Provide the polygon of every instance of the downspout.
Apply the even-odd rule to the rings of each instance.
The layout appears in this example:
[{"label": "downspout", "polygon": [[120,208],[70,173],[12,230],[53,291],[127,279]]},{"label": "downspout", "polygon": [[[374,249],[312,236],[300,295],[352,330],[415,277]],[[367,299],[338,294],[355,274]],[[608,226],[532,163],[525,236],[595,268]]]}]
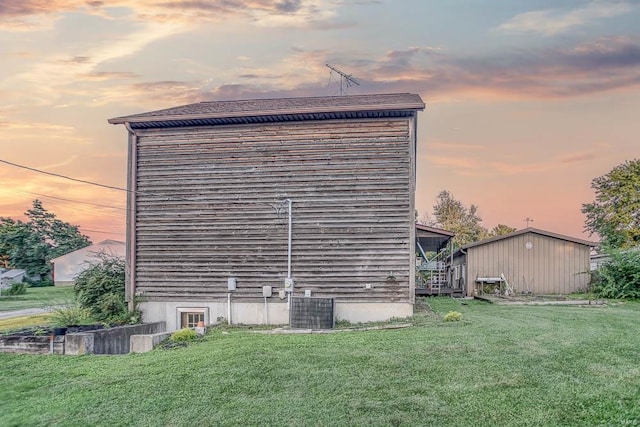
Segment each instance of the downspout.
[{"label": "downspout", "polygon": [[[291,279],[291,270],[292,248],[292,199],[286,199],[288,206],[288,247],[287,270],[287,279]],[[293,290],[292,288],[290,292],[287,293],[287,310],[290,310],[291,302],[291,293]]]},{"label": "downspout", "polygon": [[265,325],[267,325],[269,324],[268,307],[267,297],[265,295],[264,300],[264,315]]},{"label": "downspout", "polygon": [[461,276],[462,282],[463,280],[462,286],[463,290],[463,294],[466,294],[467,288],[466,290],[467,284],[467,278],[465,277],[467,273],[466,263],[467,263],[467,251],[461,248],[460,251],[461,253],[464,257],[464,261],[463,265],[465,265],[464,273],[466,274],[462,275],[462,265],[460,270]]},{"label": "downspout", "polygon": [[135,308],[135,275],[136,253],[136,234],[135,230],[136,214],[137,166],[137,137],[131,127],[129,122],[123,123],[129,134],[128,143],[127,198],[126,229],[126,267],[125,272],[128,291],[125,295],[129,310],[133,311]]},{"label": "downspout", "polygon": [[291,270],[292,248],[292,199],[285,199],[288,203],[288,261],[287,278],[291,279]]}]

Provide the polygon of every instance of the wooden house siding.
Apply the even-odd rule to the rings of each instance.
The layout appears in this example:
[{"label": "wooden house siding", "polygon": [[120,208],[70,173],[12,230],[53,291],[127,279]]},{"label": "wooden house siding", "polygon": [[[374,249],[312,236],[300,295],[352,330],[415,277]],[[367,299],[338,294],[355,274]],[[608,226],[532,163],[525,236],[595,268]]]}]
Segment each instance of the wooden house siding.
[{"label": "wooden house siding", "polygon": [[130,188],[136,191],[132,193],[129,236],[132,248],[128,258],[137,293],[152,301],[206,300],[217,301],[227,298],[227,278],[237,278],[234,300],[261,301],[263,285],[282,288],[287,274],[288,218],[287,199],[292,200],[292,272],[296,293],[308,289],[316,296],[330,296],[342,300],[372,302],[412,302],[414,281],[414,257],[415,119],[409,118],[359,119],[152,129],[137,129],[131,143]]},{"label": "wooden house siding", "polygon": [[[589,271],[590,249],[588,245],[530,232],[468,248],[466,252],[468,294],[472,295],[476,277],[499,277],[502,273],[517,293],[530,291],[535,294],[566,294],[584,289],[590,281]],[[527,242],[531,242],[531,248],[527,250]]]}]

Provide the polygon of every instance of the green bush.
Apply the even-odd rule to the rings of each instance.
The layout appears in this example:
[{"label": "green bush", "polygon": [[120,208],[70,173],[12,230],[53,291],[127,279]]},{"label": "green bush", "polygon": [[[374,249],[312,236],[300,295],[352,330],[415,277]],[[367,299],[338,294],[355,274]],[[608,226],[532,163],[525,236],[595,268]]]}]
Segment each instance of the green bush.
[{"label": "green bush", "polygon": [[8,296],[22,295],[26,294],[27,290],[27,285],[24,283],[13,283],[12,286],[4,291],[4,294]]},{"label": "green bush", "polygon": [[54,286],[54,281],[48,278],[43,278],[39,280],[35,280],[27,278],[25,278],[24,281],[30,287],[45,287]]},{"label": "green bush", "polygon": [[185,328],[174,332],[170,337],[171,342],[186,342],[194,340],[197,338],[197,333],[193,329]]},{"label": "green bush", "polygon": [[600,266],[596,274],[592,276],[592,290],[599,298],[632,299],[640,299],[640,250],[627,250],[625,251],[611,251],[609,261]]},{"label": "green bush", "polygon": [[99,262],[91,265],[76,277],[74,288],[80,306],[89,310],[91,314],[97,321],[112,324],[136,323],[139,318],[137,311],[129,312],[125,297],[125,261],[120,258],[103,255],[99,257]]},{"label": "green bush", "polygon": [[461,313],[457,311],[450,311],[445,314],[443,320],[448,322],[459,321],[462,319],[462,313]]},{"label": "green bush", "polygon": [[72,307],[62,308],[54,310],[52,317],[52,321],[55,326],[68,326],[85,325],[95,323],[94,319],[92,317],[90,310],[77,306]]}]

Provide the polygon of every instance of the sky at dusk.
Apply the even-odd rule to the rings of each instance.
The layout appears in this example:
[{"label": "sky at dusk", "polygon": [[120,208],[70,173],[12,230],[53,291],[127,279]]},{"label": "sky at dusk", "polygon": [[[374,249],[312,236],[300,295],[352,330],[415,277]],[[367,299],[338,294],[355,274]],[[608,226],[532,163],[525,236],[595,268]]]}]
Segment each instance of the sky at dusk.
[{"label": "sky at dusk", "polygon": [[[127,137],[124,127],[107,124],[109,118],[201,101],[258,98],[336,95],[326,62],[358,78],[362,85],[348,89],[350,94],[402,92],[419,93],[428,107],[419,114],[416,205],[420,213],[430,212],[439,191],[447,189],[466,205],[476,204],[487,229],[501,223],[523,229],[525,217],[534,218],[533,227],[584,238],[581,205],[594,200],[590,182],[626,160],[640,157],[640,1],[629,1],[377,0],[137,0],[0,0],[0,159],[58,174],[118,187],[126,187]],[[0,163],[0,216],[20,218],[36,197],[61,219],[78,225],[95,242],[106,239],[124,239],[125,192],[81,184]]]}]

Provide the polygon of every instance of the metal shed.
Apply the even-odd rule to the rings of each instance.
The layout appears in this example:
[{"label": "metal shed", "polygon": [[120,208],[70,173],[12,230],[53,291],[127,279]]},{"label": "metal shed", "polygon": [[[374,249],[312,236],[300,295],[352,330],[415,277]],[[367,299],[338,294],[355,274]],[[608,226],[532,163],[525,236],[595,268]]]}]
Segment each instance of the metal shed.
[{"label": "metal shed", "polygon": [[483,285],[510,286],[515,294],[567,294],[585,289],[590,280],[590,251],[594,244],[588,241],[534,228],[528,228],[465,245],[455,253],[451,267],[454,283],[465,288],[469,297],[482,291]]},{"label": "metal shed", "polygon": [[199,318],[210,324],[220,317],[235,323],[287,323],[287,301],[290,296],[335,297],[337,317],[353,321],[380,320],[412,314],[415,282],[415,241],[414,210],[416,127],[417,112],[425,108],[418,94],[395,94],[205,102],[108,120],[113,124],[125,124],[129,134],[128,209],[127,261],[128,265],[128,297],[143,296],[144,321],[166,321],[170,331]]}]

